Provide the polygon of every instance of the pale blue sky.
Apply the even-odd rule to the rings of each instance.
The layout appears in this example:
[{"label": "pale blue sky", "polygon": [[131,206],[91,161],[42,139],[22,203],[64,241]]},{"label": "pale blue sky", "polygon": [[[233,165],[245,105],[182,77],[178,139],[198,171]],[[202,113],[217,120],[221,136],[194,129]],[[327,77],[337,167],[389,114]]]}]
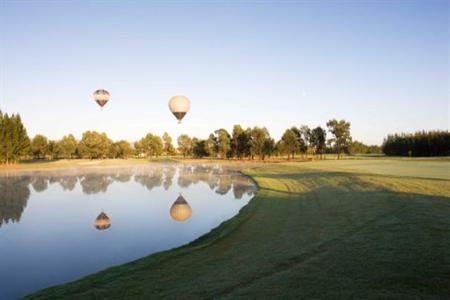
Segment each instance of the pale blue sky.
[{"label": "pale blue sky", "polygon": [[[182,133],[204,137],[217,128],[231,129],[236,122],[244,126],[266,126],[277,139],[287,127],[297,125],[324,126],[330,118],[344,118],[351,122],[353,137],[367,143],[381,143],[386,134],[394,132],[449,128],[449,34],[450,5],[448,1],[296,1],[199,2],[187,1],[168,2],[128,1],[0,1],[0,110],[21,113],[31,136],[41,133],[55,140],[71,132],[78,138],[87,129],[106,131],[110,138],[136,140],[148,132],[160,134],[167,131],[175,137]],[[181,126],[168,111],[167,103],[170,97],[179,94],[189,96],[193,107]],[[92,92],[99,88],[109,89],[113,97],[102,112],[92,99]]]}]

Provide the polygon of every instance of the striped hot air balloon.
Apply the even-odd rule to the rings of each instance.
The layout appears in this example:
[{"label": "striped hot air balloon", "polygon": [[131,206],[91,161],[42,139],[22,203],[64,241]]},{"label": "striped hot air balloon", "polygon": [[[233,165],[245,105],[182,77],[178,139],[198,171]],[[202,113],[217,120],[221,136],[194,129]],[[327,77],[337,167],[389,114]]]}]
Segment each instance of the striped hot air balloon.
[{"label": "striped hot air balloon", "polygon": [[101,89],[94,91],[93,96],[95,101],[102,109],[110,99],[110,94],[107,90]]}]

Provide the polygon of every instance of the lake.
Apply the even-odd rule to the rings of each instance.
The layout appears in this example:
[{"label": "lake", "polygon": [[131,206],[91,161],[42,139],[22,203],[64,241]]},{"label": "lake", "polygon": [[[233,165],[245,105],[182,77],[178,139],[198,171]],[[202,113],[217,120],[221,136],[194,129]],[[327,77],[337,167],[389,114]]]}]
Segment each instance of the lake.
[{"label": "lake", "polygon": [[115,168],[89,168],[24,172],[0,172],[0,299],[14,299],[46,287],[74,280],[83,276],[157,252],[180,246],[196,239],[238,213],[254,195],[256,188],[252,180],[240,174],[236,169],[215,165],[196,165],[157,164]]}]

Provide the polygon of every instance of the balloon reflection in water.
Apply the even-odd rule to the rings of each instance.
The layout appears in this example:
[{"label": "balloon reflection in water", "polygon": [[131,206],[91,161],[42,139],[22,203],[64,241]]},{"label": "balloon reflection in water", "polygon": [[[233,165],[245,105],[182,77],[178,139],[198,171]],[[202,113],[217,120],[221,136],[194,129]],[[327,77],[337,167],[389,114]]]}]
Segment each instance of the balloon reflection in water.
[{"label": "balloon reflection in water", "polygon": [[189,204],[188,203],[181,194],[180,194],[178,198],[176,200],[172,205],[170,209],[170,214],[173,220],[180,222],[183,222],[189,219],[192,215],[192,210]]},{"label": "balloon reflection in water", "polygon": [[109,228],[110,226],[111,228],[111,221],[109,217],[103,212],[101,212],[98,216],[95,221],[95,225],[96,229],[100,230],[104,230]]}]

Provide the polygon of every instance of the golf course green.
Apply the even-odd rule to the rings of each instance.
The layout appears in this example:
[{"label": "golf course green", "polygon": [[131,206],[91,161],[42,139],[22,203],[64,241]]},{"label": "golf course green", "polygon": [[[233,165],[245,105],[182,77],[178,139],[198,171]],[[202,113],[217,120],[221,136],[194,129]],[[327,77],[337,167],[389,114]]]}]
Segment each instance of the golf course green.
[{"label": "golf course green", "polygon": [[253,178],[260,188],[257,194],[236,216],[197,240],[185,246],[156,254],[88,276],[74,282],[46,289],[29,296],[28,299],[149,299],[162,298],[185,299],[214,298],[225,299],[290,299],[314,298],[329,299],[345,298],[368,299],[448,299],[450,292],[450,160],[379,159],[337,160],[307,162],[266,164],[256,166],[244,165],[243,173]]}]

